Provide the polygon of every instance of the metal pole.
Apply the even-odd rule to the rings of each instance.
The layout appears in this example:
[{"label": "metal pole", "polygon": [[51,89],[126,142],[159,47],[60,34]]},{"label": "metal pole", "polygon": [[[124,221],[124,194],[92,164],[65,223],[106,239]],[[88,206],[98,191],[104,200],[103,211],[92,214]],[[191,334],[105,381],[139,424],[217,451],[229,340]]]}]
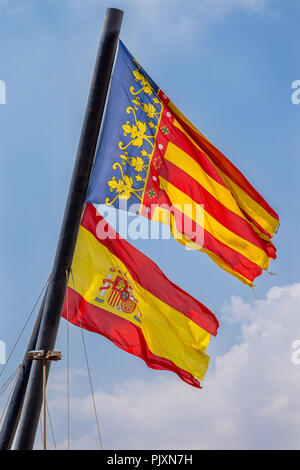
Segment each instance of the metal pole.
[{"label": "metal pole", "polygon": [[[68,278],[76,243],[91,171],[109,84],[123,16],[123,12],[119,9],[107,8],[89,96],[70,188],[65,210],[50,282],[48,288],[45,307],[40,332],[37,343],[37,349],[50,350],[54,348],[67,286]],[[39,361],[34,361],[20,425],[18,432],[15,449],[32,449],[42,405],[42,366]],[[47,375],[51,365],[47,363]]]},{"label": "metal pole", "polygon": [[22,362],[22,369],[15,386],[0,432],[0,450],[10,450],[17,428],[21,414],[23,404],[27,386],[32,365],[32,361],[28,359],[28,352],[35,349],[45,302],[46,294],[45,294],[36,320],[29,343]]}]

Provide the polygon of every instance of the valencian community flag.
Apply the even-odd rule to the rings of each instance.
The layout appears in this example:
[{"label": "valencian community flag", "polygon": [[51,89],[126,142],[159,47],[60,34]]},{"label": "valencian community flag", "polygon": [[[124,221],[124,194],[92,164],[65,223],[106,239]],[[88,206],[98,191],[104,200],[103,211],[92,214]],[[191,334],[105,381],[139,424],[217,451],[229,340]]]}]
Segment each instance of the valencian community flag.
[{"label": "valencian community flag", "polygon": [[253,285],[253,280],[269,267],[270,259],[276,258],[276,250],[271,239],[279,224],[278,215],[231,162],[191,124],[158,87],[130,54],[121,41],[115,65],[105,119],[99,143],[87,198],[87,202],[123,208],[126,200],[127,210],[141,214],[150,219],[169,224],[173,236],[184,245],[203,251],[219,266],[248,285]]},{"label": "valencian community flag", "polygon": [[180,378],[189,384],[199,388],[199,380],[203,379],[208,366],[209,358],[205,352],[211,335],[216,335],[219,324],[212,312],[198,301],[171,282],[151,260],[119,236],[100,215],[92,204],[87,204],[81,223],[62,315],[73,324],[105,336],[120,348],[143,359],[150,368],[175,371]]}]

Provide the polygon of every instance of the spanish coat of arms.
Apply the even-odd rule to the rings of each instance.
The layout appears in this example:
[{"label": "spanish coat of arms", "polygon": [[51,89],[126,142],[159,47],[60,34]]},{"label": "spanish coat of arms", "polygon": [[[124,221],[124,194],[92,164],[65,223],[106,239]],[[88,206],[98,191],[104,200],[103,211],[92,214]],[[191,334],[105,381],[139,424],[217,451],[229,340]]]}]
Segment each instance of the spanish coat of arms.
[{"label": "spanish coat of arms", "polygon": [[98,303],[103,303],[107,302],[110,306],[124,313],[129,314],[135,313],[134,318],[141,323],[141,314],[137,307],[138,300],[133,296],[133,288],[125,273],[118,269],[111,267],[107,276],[102,282],[102,285],[99,289],[99,295],[95,299]]}]

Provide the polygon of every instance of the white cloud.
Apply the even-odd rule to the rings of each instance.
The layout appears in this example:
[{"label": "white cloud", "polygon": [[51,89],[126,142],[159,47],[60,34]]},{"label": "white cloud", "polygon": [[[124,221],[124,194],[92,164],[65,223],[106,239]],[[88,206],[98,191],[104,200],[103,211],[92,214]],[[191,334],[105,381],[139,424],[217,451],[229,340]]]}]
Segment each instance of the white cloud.
[{"label": "white cloud", "polygon": [[[105,448],[186,448],[209,449],[261,449],[266,448],[285,449],[298,447],[300,438],[299,422],[300,416],[300,367],[293,364],[291,360],[292,351],[291,344],[296,339],[300,339],[300,283],[289,286],[272,288],[264,298],[249,304],[234,296],[224,308],[224,317],[230,322],[241,322],[241,335],[239,343],[234,345],[229,352],[216,358],[216,367],[208,373],[203,385],[203,391],[188,386],[170,374],[157,372],[155,380],[149,383],[139,380],[119,383],[110,394],[97,390],[96,397],[103,433]],[[94,422],[91,397],[74,394],[71,402],[72,418],[77,422],[77,432],[81,425],[82,430],[72,442],[72,448],[98,448],[97,435],[93,432]],[[57,397],[49,403],[55,413],[64,413]]]}]

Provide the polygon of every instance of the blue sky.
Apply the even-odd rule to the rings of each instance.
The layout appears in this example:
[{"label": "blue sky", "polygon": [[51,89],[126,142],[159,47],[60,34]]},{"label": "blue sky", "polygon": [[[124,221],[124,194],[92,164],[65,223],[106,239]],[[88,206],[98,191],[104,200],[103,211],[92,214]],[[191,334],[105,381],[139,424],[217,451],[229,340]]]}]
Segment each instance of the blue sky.
[{"label": "blue sky", "polygon": [[[300,107],[291,103],[291,83],[299,78],[299,40],[298,23],[300,4],[295,0],[215,0],[117,1],[113,4],[98,0],[0,0],[0,79],[5,81],[7,89],[6,105],[0,105],[0,132],[2,227],[0,235],[1,277],[1,321],[0,337],[10,350],[51,269],[78,141],[105,9],[108,5],[125,9],[121,39],[153,79],[192,122],[234,162],[279,214],[281,225],[275,240],[279,258],[269,266],[276,276],[265,273],[256,280],[255,297],[252,290],[220,269],[206,255],[184,250],[175,240],[161,241],[137,240],[134,244],[158,263],[170,278],[214,311],[221,323],[220,331],[209,347],[211,362],[204,391],[190,391],[169,373],[151,371],[140,360],[119,350],[102,337],[87,333],[87,342],[96,391],[99,395],[99,408],[103,415],[103,438],[105,447],[174,447],[189,446],[183,435],[191,424],[197,436],[197,424],[186,407],[189,399],[197,408],[206,405],[199,417],[210,429],[214,445],[242,448],[249,446],[280,446],[292,424],[282,416],[300,412],[294,399],[295,387],[294,381],[300,372],[290,361],[290,343],[300,335],[296,298],[300,295],[297,286],[300,281],[297,248],[300,232],[298,203],[299,199],[299,151]],[[258,418],[240,431],[250,412],[238,379],[226,384],[228,394],[240,401],[243,412],[236,416],[228,401],[229,416],[221,419],[215,412],[209,413],[219,399],[215,392],[224,388],[220,363],[232,378],[238,371],[248,391],[254,379],[265,400],[275,404],[271,411],[261,411],[258,431]],[[89,403],[89,392],[78,328],[71,328],[74,410],[78,400]],[[53,420],[59,428],[58,441],[64,446],[66,420],[62,418],[66,361],[62,360],[49,383],[49,399],[53,399]],[[97,445],[93,439],[94,423],[85,416],[72,416],[73,447]],[[160,426],[164,441],[152,421],[136,422],[128,430],[126,410],[143,410],[146,402],[150,410],[161,409],[162,416]],[[281,360],[285,378],[282,395],[273,397],[277,374],[268,378],[254,366],[262,360],[268,370]],[[235,364],[249,346],[256,346],[257,362],[245,359],[246,377]],[[10,364],[11,371],[19,363],[30,331],[29,327]],[[57,347],[65,353],[66,324],[62,321]],[[149,390],[170,397],[170,403],[151,401]],[[199,439],[191,443],[196,448],[209,447],[199,430]],[[270,425],[276,426],[276,435],[271,443],[267,436]],[[259,407],[263,399],[255,392],[250,401]],[[183,418],[175,424],[171,402]],[[171,425],[178,431],[168,434]],[[269,334],[267,342],[263,338],[266,330]],[[105,412],[110,408],[113,420]],[[252,337],[255,331],[263,334]]]}]

